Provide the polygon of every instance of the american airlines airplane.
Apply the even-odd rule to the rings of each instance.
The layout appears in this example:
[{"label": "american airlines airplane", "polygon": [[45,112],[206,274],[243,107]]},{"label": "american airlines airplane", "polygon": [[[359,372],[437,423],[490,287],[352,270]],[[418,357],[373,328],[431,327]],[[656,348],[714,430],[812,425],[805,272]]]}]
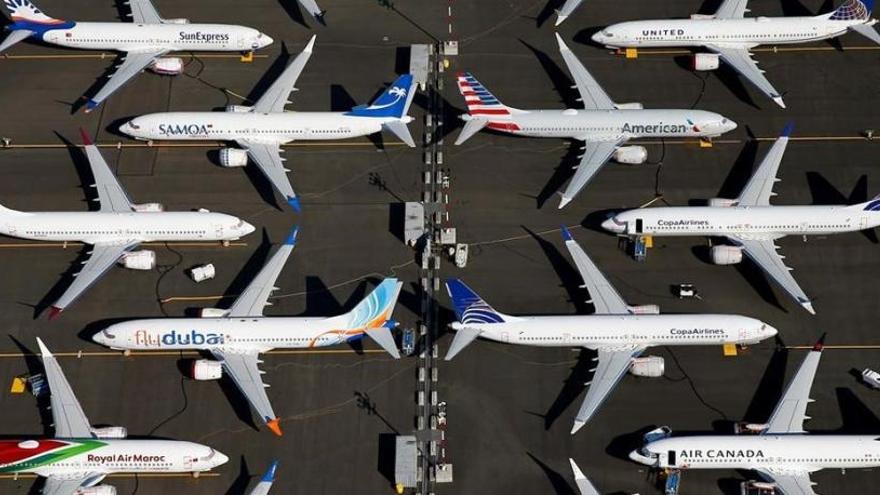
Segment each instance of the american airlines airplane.
[{"label": "american airlines airplane", "polygon": [[785,109],[782,95],[770,84],[748,50],[764,44],[778,45],[804,43],[837,37],[852,31],[860,34],[880,45],[880,36],[873,26],[877,21],[871,17],[874,0],[849,0],[832,12],[812,17],[769,17],[744,18],[748,0],[725,0],[714,15],[692,15],[690,19],[653,20],[626,22],[613,25],[593,35],[593,41],[612,48],[629,47],[686,47],[705,48],[712,53],[695,53],[692,64],[696,71],[716,70],[722,60],[780,106]]},{"label": "american airlines airplane", "polygon": [[790,124],[779,137],[737,199],[714,198],[709,200],[709,206],[663,207],[635,209],[616,214],[602,223],[604,229],[621,235],[634,236],[690,236],[725,237],[734,245],[715,245],[710,250],[713,264],[726,265],[741,263],[744,254],[754,262],[787,293],[811,314],[815,314],[812,303],[795,280],[779,253],[775,241],[789,235],[824,235],[870,229],[880,226],[880,195],[867,202],[853,205],[771,206],[769,199],[774,196],[773,185],[780,180],[776,177],[792,128]]},{"label": "american airlines airplane", "polygon": [[811,435],[804,430],[807,405],[814,400],[809,396],[822,353],[823,345],[821,339],[807,356],[765,425],[750,425],[750,429],[760,433],[731,436],[711,435],[671,437],[669,428],[657,429],[645,436],[650,438],[644,446],[630,453],[630,459],[655,468],[678,470],[701,469],[753,470],[781,495],[815,495],[809,474],[824,469],[849,469],[880,467],[880,443],[877,435]]},{"label": "american airlines airplane", "polygon": [[227,241],[236,240],[253,232],[256,228],[235,216],[201,210],[190,212],[166,212],[160,203],[135,204],[131,201],[95,145],[85,131],[81,131],[87,156],[95,182],[92,186],[96,189],[100,210],[84,212],[22,212],[0,206],[0,234],[16,238],[39,241],[80,242],[92,246],[89,258],[66,291],[53,303],[49,313],[49,319],[54,319],[90,287],[116,263],[133,270],[152,270],[156,263],[156,253],[149,250],[135,250],[142,242],[188,241]]},{"label": "american airlines airplane", "polygon": [[127,439],[127,428],[117,426],[93,428],[71,388],[58,362],[41,340],[37,337],[50,393],[51,412],[55,431],[54,437],[44,439],[0,440],[0,473],[32,473],[46,479],[42,495],[116,495],[115,487],[108,485],[98,485],[106,476],[116,473],[179,473],[208,471],[227,462],[228,457],[210,447],[190,442],[169,440]]},{"label": "american airlines airplane", "polygon": [[130,0],[132,23],[102,22],[75,22],[52,18],[42,12],[29,0],[3,0],[13,22],[7,29],[11,32],[0,45],[0,52],[29,37],[51,44],[69,48],[96,50],[111,50],[124,53],[124,59],[107,83],[87,102],[85,111],[90,112],[145,68],[160,74],[175,75],[182,73],[184,69],[183,59],[176,57],[164,57],[168,52],[183,51],[215,51],[236,52],[253,51],[269,45],[273,42],[272,38],[252,28],[234,25],[210,24],[190,24],[187,19],[162,19],[149,0]]},{"label": "american airlines airplane", "polygon": [[574,239],[569,231],[562,227],[563,238],[596,308],[593,315],[537,316],[520,317],[503,314],[495,310],[460,280],[452,279],[445,283],[459,321],[450,324],[456,332],[445,359],[449,360],[478,337],[504,343],[546,347],[581,347],[597,351],[597,366],[589,389],[575,419],[571,434],[575,433],[591,419],[627,372],[641,377],[658,377],[664,375],[664,358],[657,356],[639,357],[651,346],[754,344],[778,334],[776,329],[756,319],[737,315],[710,314],[660,315],[657,305],[629,306]]},{"label": "american airlines airplane", "polygon": [[557,19],[555,25],[557,27],[563,23],[573,12],[582,2],[584,0],[566,0],[562,7],[557,11]]},{"label": "american airlines airplane", "polygon": [[737,124],[719,114],[700,110],[645,110],[640,103],[615,104],[557,34],[559,49],[573,78],[584,105],[584,110],[521,110],[504,105],[469,73],[458,74],[458,87],[468,106],[468,114],[460,116],[466,123],[455,143],[459,145],[484,128],[520,136],[566,138],[584,142],[583,154],[572,179],[561,196],[560,209],[568,204],[609,159],[628,164],[641,164],[647,160],[647,149],[641,146],[622,146],[631,139],[642,138],[692,137],[710,138],[719,136],[736,128]]},{"label": "american airlines airplane", "polygon": [[141,140],[234,141],[240,148],[225,147],[220,153],[220,163],[225,167],[244,167],[250,158],[296,212],[300,210],[300,203],[288,179],[281,154],[281,145],[292,141],[309,140],[334,140],[364,136],[388,130],[411,147],[416,146],[406,125],[414,119],[407,115],[414,93],[413,77],[409,74],[402,75],[371,104],[358,106],[347,112],[286,112],[285,108],[299,76],[311,55],[316,36],[313,36],[305,48],[253,106],[228,106],[225,112],[178,112],[156,113],[138,117],[122,125],[119,131]]},{"label": "american airlines airplane", "polygon": [[249,495],[268,495],[269,492],[275,480],[278,464],[277,460],[272,462],[272,463],[263,476],[260,481],[249,493]]},{"label": "american airlines airplane", "polygon": [[265,317],[263,313],[278,277],[295,245],[297,233],[295,229],[228,310],[208,308],[202,310],[201,318],[174,318],[134,320],[111,325],[93,337],[95,342],[114,349],[125,350],[194,350],[210,352],[216,360],[199,359],[193,362],[192,377],[196,380],[219,380],[224,372],[231,378],[272,432],[281,437],[280,418],[275,413],[266,393],[267,385],[263,383],[259,355],[274,349],[298,349],[331,346],[369,336],[397,360],[400,356],[390,330],[395,325],[391,318],[403,283],[394,278],[385,279],[362,301],[348,313],[328,318],[302,317]]}]

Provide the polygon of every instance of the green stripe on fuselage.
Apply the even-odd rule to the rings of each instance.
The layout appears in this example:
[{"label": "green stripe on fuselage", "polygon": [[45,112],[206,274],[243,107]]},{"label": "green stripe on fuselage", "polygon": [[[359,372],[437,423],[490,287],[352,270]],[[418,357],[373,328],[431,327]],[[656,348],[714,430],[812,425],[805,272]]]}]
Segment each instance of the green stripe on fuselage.
[{"label": "green stripe on fuselage", "polygon": [[66,440],[59,440],[65,442],[70,442],[70,444],[62,449],[53,451],[31,459],[0,468],[0,473],[7,473],[25,471],[32,471],[41,467],[49,465],[106,446],[105,442],[94,440]]}]

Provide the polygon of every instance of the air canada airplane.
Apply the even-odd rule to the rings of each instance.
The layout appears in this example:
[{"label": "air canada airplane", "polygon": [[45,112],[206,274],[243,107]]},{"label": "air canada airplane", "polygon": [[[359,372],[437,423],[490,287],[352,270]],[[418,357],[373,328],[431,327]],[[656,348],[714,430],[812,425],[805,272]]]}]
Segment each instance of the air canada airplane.
[{"label": "air canada airplane", "polygon": [[21,212],[0,206],[0,235],[38,241],[81,242],[92,246],[90,256],[64,293],[53,303],[49,313],[49,319],[55,318],[89,288],[116,263],[133,270],[152,270],[156,263],[156,253],[149,250],[135,250],[142,242],[188,241],[225,241],[236,240],[253,232],[255,228],[237,217],[201,210],[190,212],[166,212],[160,203],[135,204],[131,201],[95,145],[85,131],[81,131],[86,153],[95,183],[100,210],[84,212]]},{"label": "air canada airplane", "polygon": [[362,301],[346,314],[326,318],[304,317],[265,317],[263,313],[278,277],[295,245],[297,233],[295,228],[254,279],[228,310],[210,308],[202,309],[201,318],[174,318],[134,320],[111,325],[93,337],[95,342],[114,349],[125,350],[194,350],[210,352],[216,360],[199,359],[193,362],[192,377],[196,380],[219,380],[224,372],[231,378],[272,432],[281,437],[280,419],[275,413],[266,393],[267,385],[263,383],[259,355],[274,349],[314,348],[335,345],[369,336],[396,359],[400,357],[390,329],[395,326],[391,318],[403,283],[394,278],[385,279]]},{"label": "air canada airplane", "polygon": [[690,137],[706,138],[719,136],[736,128],[737,124],[719,114],[700,110],[645,110],[640,103],[615,103],[586,69],[557,34],[559,49],[575,82],[585,109],[547,110],[521,110],[506,106],[469,73],[458,74],[458,87],[468,106],[468,114],[460,116],[466,123],[454,144],[459,145],[484,128],[521,136],[563,138],[573,139],[584,143],[584,151],[573,177],[561,196],[560,209],[569,203],[609,159],[628,164],[641,164],[647,160],[647,150],[642,146],[622,146],[631,139],[641,138]]},{"label": "air canada airplane", "polygon": [[764,44],[780,45],[812,42],[840,36],[852,31],[860,34],[880,45],[880,36],[873,26],[877,21],[870,16],[875,0],[848,0],[833,12],[811,17],[768,17],[744,18],[748,0],[725,0],[714,15],[692,15],[690,19],[678,19],[635,21],[615,24],[593,35],[593,41],[612,48],[629,47],[688,47],[705,48],[712,53],[695,53],[693,60],[694,69],[700,71],[716,70],[719,66],[719,61],[723,61],[748,80],[758,89],[781,107],[785,108],[782,96],[771,84],[753,59],[749,50]]},{"label": "air canada airplane", "polygon": [[639,357],[648,348],[654,346],[753,344],[778,334],[776,329],[754,318],[736,315],[713,314],[661,315],[656,305],[636,306],[628,305],[574,239],[569,231],[562,227],[563,238],[595,307],[595,313],[591,315],[535,316],[522,317],[503,314],[495,310],[460,280],[452,279],[445,283],[458,319],[450,325],[456,332],[445,359],[450,360],[478,337],[504,343],[546,347],[580,347],[597,351],[597,366],[589,389],[575,419],[571,434],[575,433],[591,419],[627,372],[644,377],[661,377],[665,367],[663,358],[658,356]]},{"label": "air canada airplane", "polygon": [[808,354],[773,412],[767,425],[748,425],[747,430],[757,433],[732,436],[708,435],[673,437],[667,427],[648,432],[644,446],[630,453],[630,459],[652,467],[675,470],[702,469],[753,470],[781,495],[815,495],[809,475],[823,469],[849,469],[880,467],[880,443],[877,435],[812,435],[803,430],[807,406],[811,401],[810,392],[822,353],[823,344],[821,339]]},{"label": "air canada airplane", "polygon": [[250,491],[248,495],[268,495],[269,492],[275,480],[278,464],[278,460],[272,462],[270,466],[265,473],[258,484]]},{"label": "air canada airplane", "polygon": [[726,237],[734,245],[716,245],[710,249],[713,264],[728,265],[740,263],[744,254],[753,261],[787,293],[811,314],[815,314],[812,303],[797,283],[779,253],[774,241],[789,235],[823,235],[872,229],[880,225],[880,195],[868,202],[852,205],[770,206],[774,184],[778,182],[777,173],[793,127],[789,124],[769,151],[753,176],[737,199],[714,198],[709,200],[709,206],[662,207],[628,210],[613,216],[602,223],[602,227],[609,231],[628,236],[691,236]]},{"label": "air canada airplane", "polygon": [[215,51],[236,52],[253,51],[269,45],[273,42],[272,38],[252,28],[234,25],[208,24],[190,24],[187,19],[163,19],[149,0],[130,0],[132,23],[104,22],[75,22],[52,18],[42,12],[29,0],[3,0],[13,22],[7,29],[11,32],[0,45],[0,52],[29,37],[51,44],[69,48],[97,50],[111,50],[124,53],[124,59],[107,83],[87,102],[85,112],[91,111],[143,70],[148,69],[160,74],[176,75],[182,73],[184,68],[183,59],[175,57],[163,57],[166,53],[178,51]]},{"label": "air canada airplane", "polygon": [[220,163],[225,167],[244,167],[250,158],[295,211],[299,211],[300,203],[288,179],[281,155],[281,145],[292,141],[309,140],[332,140],[365,136],[385,130],[391,132],[411,147],[416,146],[406,125],[413,119],[407,115],[414,93],[413,75],[406,74],[399,77],[372,104],[357,106],[347,112],[285,112],[285,108],[300,74],[311,56],[316,36],[313,36],[305,48],[253,106],[228,106],[225,112],[178,112],[156,113],[138,117],[122,125],[119,131],[141,140],[234,141],[240,149],[228,147],[220,151]]},{"label": "air canada airplane", "polygon": [[178,473],[207,471],[226,463],[229,457],[207,446],[183,441],[165,440],[127,439],[127,428],[117,426],[93,428],[71,388],[58,362],[38,337],[37,341],[41,353],[50,394],[51,412],[55,431],[53,437],[44,439],[0,440],[0,473],[32,473],[46,479],[42,495],[116,495],[114,486],[98,484],[108,475],[116,473]]}]

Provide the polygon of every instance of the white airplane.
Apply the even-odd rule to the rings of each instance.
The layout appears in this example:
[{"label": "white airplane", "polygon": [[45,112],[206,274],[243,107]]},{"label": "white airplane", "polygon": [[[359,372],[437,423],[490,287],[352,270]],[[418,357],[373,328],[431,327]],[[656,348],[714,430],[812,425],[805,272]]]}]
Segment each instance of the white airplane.
[{"label": "white airplane", "polygon": [[13,22],[7,29],[11,32],[0,45],[0,52],[29,37],[63,47],[96,50],[112,50],[124,53],[124,59],[107,83],[87,102],[85,111],[90,112],[145,68],[160,74],[177,75],[184,71],[183,59],[176,57],[163,57],[166,53],[178,51],[222,51],[233,52],[257,50],[271,44],[272,38],[252,28],[234,25],[210,24],[190,24],[187,19],[162,19],[149,0],[130,0],[132,23],[102,22],[75,22],[51,18],[38,9],[30,0],[3,0]]},{"label": "white airplane", "polygon": [[692,15],[690,19],[653,20],[626,22],[613,25],[593,35],[592,41],[612,48],[629,47],[691,47],[704,48],[713,53],[695,53],[693,60],[694,69],[700,71],[716,70],[722,60],[781,107],[786,108],[781,95],[772,85],[754,60],[749,50],[764,44],[780,45],[811,42],[840,36],[850,31],[856,32],[880,45],[880,36],[872,26],[877,22],[870,14],[875,0],[850,0],[832,12],[812,17],[769,17],[744,18],[748,0],[725,0],[714,15]]},{"label": "white airplane", "polygon": [[711,261],[719,266],[741,263],[744,254],[753,261],[786,292],[811,314],[815,314],[811,301],[797,283],[777,250],[776,240],[789,235],[823,235],[871,229],[880,225],[880,195],[868,202],[852,205],[786,206],[771,206],[769,200],[774,194],[773,187],[777,180],[777,172],[792,130],[791,124],[783,131],[737,199],[714,198],[709,200],[709,206],[687,207],[661,207],[630,210],[619,213],[604,221],[601,227],[618,234],[632,236],[690,236],[727,237],[734,245],[718,245],[711,248]]},{"label": "white airplane", "polygon": [[143,242],[188,241],[228,241],[238,239],[253,232],[255,227],[234,216],[202,210],[191,212],[166,212],[160,203],[135,204],[131,201],[95,145],[85,131],[81,131],[87,156],[95,182],[100,210],[85,212],[22,212],[0,206],[0,234],[16,238],[39,241],[81,242],[92,246],[91,255],[66,291],[53,303],[49,313],[49,319],[54,319],[116,263],[133,270],[152,270],[156,263],[155,251],[134,249]]},{"label": "white airplane", "polygon": [[156,113],[138,117],[122,125],[119,131],[141,140],[210,140],[234,141],[241,149],[227,147],[220,151],[220,163],[225,167],[246,166],[249,157],[296,211],[300,210],[299,201],[288,179],[281,155],[281,144],[299,140],[332,140],[365,136],[385,130],[391,132],[411,147],[416,146],[406,125],[414,119],[407,115],[414,93],[413,75],[406,74],[397,78],[387,90],[368,106],[358,106],[347,112],[285,112],[285,107],[301,72],[311,55],[316,36],[313,36],[305,48],[253,106],[228,106],[225,112],[178,112]]},{"label": "white airplane", "polygon": [[814,435],[806,433],[803,423],[807,419],[806,408],[813,400],[809,396],[822,353],[823,345],[821,339],[807,356],[766,424],[762,425],[749,425],[749,430],[759,432],[732,436],[710,435],[670,437],[671,429],[661,428],[647,434],[646,444],[628,455],[632,460],[653,467],[672,470],[705,469],[753,470],[777,493],[784,495],[815,495],[809,474],[824,469],[854,469],[880,466],[880,444],[876,435]]},{"label": "white airplane", "polygon": [[275,480],[278,464],[277,460],[272,462],[272,463],[263,476],[260,481],[251,491],[248,495],[268,495],[269,492]]},{"label": "white airplane", "polygon": [[110,348],[122,350],[196,350],[210,352],[217,360],[196,359],[191,367],[194,380],[217,380],[226,372],[272,432],[281,437],[280,419],[275,413],[266,393],[267,385],[263,383],[259,355],[274,349],[314,348],[335,345],[369,336],[396,359],[400,357],[390,329],[395,325],[391,318],[402,284],[395,278],[386,279],[352,310],[346,314],[326,318],[304,317],[265,317],[263,313],[278,277],[295,245],[297,230],[294,230],[228,310],[210,308],[202,309],[201,318],[174,318],[135,320],[114,324],[93,336],[94,341]]},{"label": "white airplane", "polygon": [[753,344],[778,334],[776,329],[756,319],[737,315],[712,314],[660,315],[657,305],[629,306],[573,238],[567,229],[562,227],[563,238],[590,295],[596,312],[591,315],[538,316],[523,317],[507,315],[496,311],[460,280],[452,279],[445,283],[458,319],[450,325],[457,331],[445,358],[447,362],[478,337],[505,343],[545,347],[580,347],[597,351],[598,364],[589,389],[575,419],[571,434],[575,433],[591,419],[626,373],[644,377],[662,377],[665,365],[663,358],[656,356],[639,357],[648,348],[654,346],[722,345],[727,343]]},{"label": "white airplane", "polygon": [[573,12],[582,2],[584,0],[567,0],[564,4],[557,12],[557,19],[555,25],[557,27],[563,23]]},{"label": "white airplane", "polygon": [[179,473],[208,471],[227,462],[229,457],[207,446],[191,442],[168,440],[128,440],[126,428],[117,426],[93,428],[64,375],[60,365],[41,340],[37,338],[49,387],[51,408],[55,433],[53,437],[44,439],[0,440],[0,473],[31,473],[47,479],[41,493],[45,495],[115,495],[116,487],[98,484],[107,476],[116,473]]},{"label": "white airplane", "polygon": [[468,114],[460,116],[466,123],[455,143],[458,146],[485,127],[494,130],[521,136],[567,138],[584,142],[584,153],[573,177],[561,196],[560,209],[567,205],[609,159],[628,164],[641,164],[647,160],[647,149],[642,146],[622,146],[631,139],[677,137],[716,137],[736,128],[737,124],[719,114],[700,110],[645,110],[640,103],[615,104],[557,34],[559,49],[573,78],[584,105],[584,110],[521,110],[504,105],[469,73],[458,74],[458,87],[468,106]]},{"label": "white airplane", "polygon": [[588,478],[587,478],[573,459],[569,458],[575,481],[579,491],[580,495],[600,495],[600,493]]}]

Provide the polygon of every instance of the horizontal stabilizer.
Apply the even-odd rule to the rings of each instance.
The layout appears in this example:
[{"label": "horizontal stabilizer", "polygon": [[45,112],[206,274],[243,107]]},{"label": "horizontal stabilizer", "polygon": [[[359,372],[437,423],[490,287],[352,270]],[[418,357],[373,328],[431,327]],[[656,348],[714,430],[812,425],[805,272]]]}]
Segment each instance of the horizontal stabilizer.
[{"label": "horizontal stabilizer", "polygon": [[396,121],[391,121],[383,124],[383,129],[388,131],[395,135],[399,139],[405,143],[410,147],[415,147],[415,144],[406,124],[401,120]]},{"label": "horizontal stabilizer", "polygon": [[34,32],[29,30],[20,29],[11,32],[3,41],[0,45],[0,53],[1,53],[12,46],[34,34]]},{"label": "horizontal stabilizer", "polygon": [[482,333],[480,330],[471,328],[460,328],[456,333],[444,359],[448,362],[455,357],[460,352],[471,343]]},{"label": "horizontal stabilizer", "polygon": [[[851,26],[850,25],[850,29],[864,36],[875,43],[880,45],[880,33],[877,32],[873,26],[866,24],[860,24]],[[0,51],[2,51],[1,47]]]},{"label": "horizontal stabilizer", "polygon": [[366,334],[371,338],[394,358],[399,360],[400,356],[394,337],[387,326],[381,326],[379,327],[370,328],[366,330]]},{"label": "horizontal stabilizer", "polygon": [[456,145],[460,145],[470,138],[485,127],[489,123],[488,119],[480,118],[472,118],[467,120],[461,132],[454,143]]}]

